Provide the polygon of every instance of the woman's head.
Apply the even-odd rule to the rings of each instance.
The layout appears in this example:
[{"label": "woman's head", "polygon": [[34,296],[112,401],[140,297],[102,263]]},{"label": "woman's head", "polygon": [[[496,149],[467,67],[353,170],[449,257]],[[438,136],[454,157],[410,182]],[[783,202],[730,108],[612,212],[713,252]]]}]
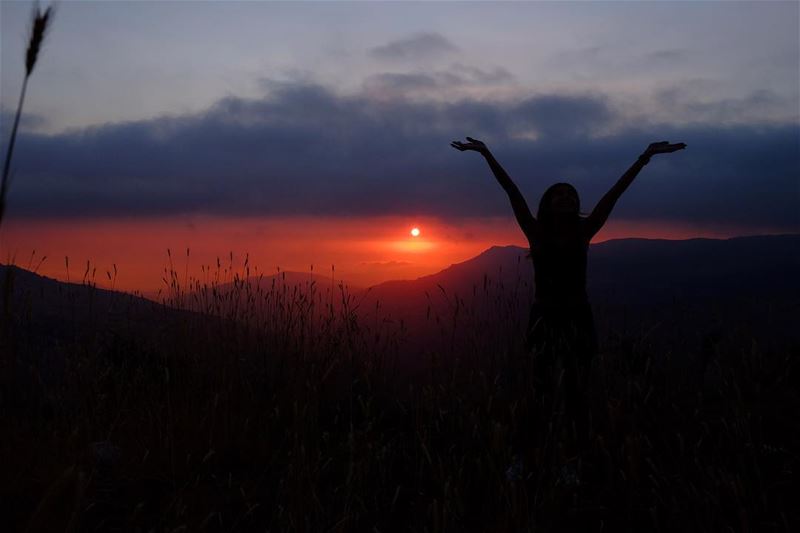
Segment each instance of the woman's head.
[{"label": "woman's head", "polygon": [[567,183],[556,183],[548,188],[542,196],[540,202],[537,217],[539,220],[546,224],[552,223],[557,219],[577,218],[580,213],[580,200],[576,189],[571,185]]}]

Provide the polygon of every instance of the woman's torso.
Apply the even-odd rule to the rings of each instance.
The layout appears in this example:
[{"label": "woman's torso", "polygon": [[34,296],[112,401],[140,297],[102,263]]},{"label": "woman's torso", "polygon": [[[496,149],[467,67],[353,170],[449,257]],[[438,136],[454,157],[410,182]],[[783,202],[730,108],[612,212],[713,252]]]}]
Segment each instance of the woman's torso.
[{"label": "woman's torso", "polygon": [[532,243],[531,252],[535,273],[535,301],[532,305],[526,343],[529,349],[535,348],[541,352],[545,351],[563,353],[566,347],[577,356],[577,360],[589,361],[598,348],[592,313],[586,289],[587,256],[589,242],[582,219],[573,227],[559,233],[543,234],[536,243]]},{"label": "woman's torso", "polygon": [[579,220],[575,225],[555,231],[542,231],[537,242],[531,243],[531,255],[533,262],[535,278],[535,294],[537,306],[555,309],[582,307],[588,303],[586,284],[587,255],[589,242],[585,235],[584,220]]}]

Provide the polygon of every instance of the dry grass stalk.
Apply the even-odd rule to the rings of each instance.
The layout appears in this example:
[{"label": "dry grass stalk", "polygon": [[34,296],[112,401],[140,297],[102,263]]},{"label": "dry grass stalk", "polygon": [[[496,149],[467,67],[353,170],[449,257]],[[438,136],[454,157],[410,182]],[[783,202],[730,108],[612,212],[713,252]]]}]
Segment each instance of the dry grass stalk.
[{"label": "dry grass stalk", "polygon": [[37,5],[33,12],[33,18],[30,38],[26,54],[26,73],[23,82],[19,101],[7,150],[0,187],[0,225],[4,217],[6,197],[9,181],[8,177],[17,131],[25,96],[28,80],[35,66],[52,15],[52,6],[41,12]]}]

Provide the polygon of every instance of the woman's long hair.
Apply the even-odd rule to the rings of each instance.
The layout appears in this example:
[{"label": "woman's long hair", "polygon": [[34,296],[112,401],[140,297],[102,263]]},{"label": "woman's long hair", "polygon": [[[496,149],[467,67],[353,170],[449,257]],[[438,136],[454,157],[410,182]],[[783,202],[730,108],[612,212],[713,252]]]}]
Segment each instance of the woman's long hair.
[{"label": "woman's long hair", "polygon": [[[541,197],[537,213],[537,219],[545,239],[550,235],[554,228],[555,221],[555,217],[552,211],[552,197],[558,188],[566,187],[575,197],[578,208],[576,210],[574,220],[566,221],[570,224],[577,224],[581,218],[579,196],[575,187],[568,183],[555,183],[548,188]],[[526,257],[532,260],[534,251],[532,248]]]},{"label": "woman's long hair", "polygon": [[552,211],[552,197],[558,188],[567,188],[576,200],[577,208],[575,214],[576,223],[580,218],[580,201],[578,193],[574,186],[568,183],[557,183],[552,185],[545,191],[540,200],[537,215],[537,219],[545,231],[551,230],[554,223],[554,215]]}]

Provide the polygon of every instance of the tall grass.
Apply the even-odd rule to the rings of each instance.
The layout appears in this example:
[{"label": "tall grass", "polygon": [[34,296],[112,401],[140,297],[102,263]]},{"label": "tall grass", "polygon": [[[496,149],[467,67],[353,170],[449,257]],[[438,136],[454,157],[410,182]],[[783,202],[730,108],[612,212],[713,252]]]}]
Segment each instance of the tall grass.
[{"label": "tall grass", "polygon": [[46,32],[51,21],[52,7],[49,7],[42,13],[37,5],[33,11],[32,25],[25,60],[25,72],[18,104],[6,153],[2,177],[0,184],[0,224],[1,226],[5,212],[6,198],[9,182],[10,167],[19,123],[24,102],[28,81],[36,64]]},{"label": "tall grass", "polygon": [[[197,279],[175,266],[165,268],[163,303],[149,307],[145,333],[124,322],[92,329],[91,324],[105,309],[77,306],[78,321],[90,326],[45,348],[13,332],[2,344],[14,351],[15,394],[3,394],[1,456],[10,458],[0,474],[0,497],[9,504],[3,520],[17,530],[277,531],[792,531],[799,518],[792,500],[798,439],[795,353],[768,353],[732,334],[711,345],[709,373],[700,385],[669,365],[670,354],[644,342],[605,345],[593,367],[590,440],[577,457],[566,456],[567,430],[533,387],[532,360],[520,349],[516,309],[527,305],[527,287],[502,287],[488,278],[469,295],[443,294],[445,307],[432,306],[428,320],[438,328],[440,342],[421,348],[425,363],[416,373],[406,372],[401,359],[409,332],[391,317],[368,316],[342,284],[288,281],[261,275],[248,261],[236,267],[231,260],[205,268]],[[507,481],[505,472],[513,457],[512,437],[522,424],[534,425],[524,481]],[[576,464],[581,484],[564,484],[561,474],[564,464]],[[63,371],[54,376],[50,365],[61,360]],[[35,319],[17,315],[18,325]]]}]

